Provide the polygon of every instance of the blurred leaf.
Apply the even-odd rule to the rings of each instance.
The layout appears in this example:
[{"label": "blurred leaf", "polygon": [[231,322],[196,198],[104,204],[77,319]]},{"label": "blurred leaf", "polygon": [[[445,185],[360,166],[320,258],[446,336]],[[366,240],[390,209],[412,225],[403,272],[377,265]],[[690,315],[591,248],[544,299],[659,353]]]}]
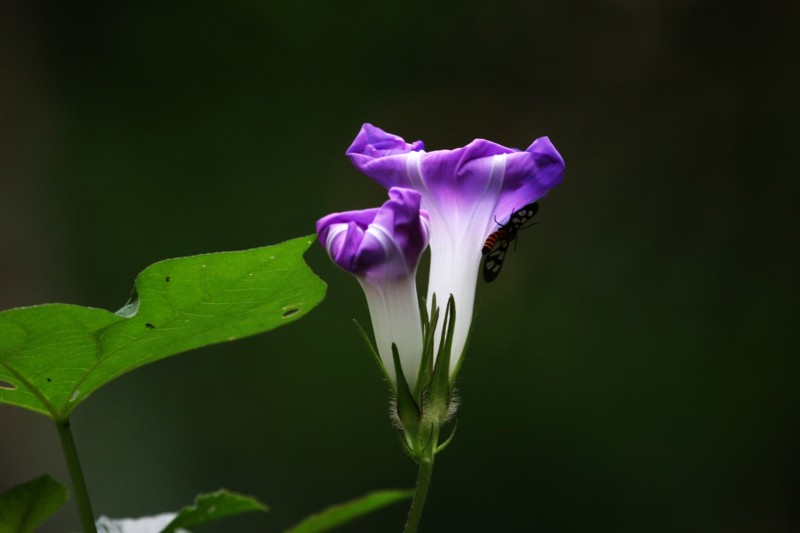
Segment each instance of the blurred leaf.
[{"label": "blurred leaf", "polygon": [[38,478],[12,488],[0,495],[0,533],[26,533],[31,532],[65,503],[68,498],[68,489],[45,474]]},{"label": "blurred leaf", "polygon": [[309,517],[293,527],[283,533],[316,533],[328,531],[364,515],[401,500],[410,499],[414,492],[410,490],[385,490],[370,493],[360,498],[329,507],[320,513]]},{"label": "blurred leaf", "polygon": [[76,406],[109,381],[145,364],[179,353],[211,344],[234,340],[273,329],[302,317],[323,299],[327,287],[306,265],[302,256],[313,241],[313,235],[291,240],[277,245],[236,252],[215,253],[161,261],[148,267],[137,277],[132,300],[115,314],[101,309],[62,304],[53,304],[13,309],[0,313],[0,402],[29,409],[56,419],[66,418]]},{"label": "blurred leaf", "polygon": [[260,511],[268,512],[268,507],[254,498],[227,491],[223,489],[216,492],[198,495],[193,506],[185,507],[160,533],[173,533],[179,528],[186,528],[198,526],[219,520],[226,517],[247,512]]}]

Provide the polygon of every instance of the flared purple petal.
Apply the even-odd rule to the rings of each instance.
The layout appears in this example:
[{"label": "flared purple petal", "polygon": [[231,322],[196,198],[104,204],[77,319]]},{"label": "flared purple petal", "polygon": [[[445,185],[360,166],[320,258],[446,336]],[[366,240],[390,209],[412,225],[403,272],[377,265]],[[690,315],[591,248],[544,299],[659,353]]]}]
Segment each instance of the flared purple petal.
[{"label": "flared purple petal", "polygon": [[408,144],[399,136],[387,133],[371,124],[364,124],[353,142],[346,152],[352,163],[360,170],[388,189],[394,187],[412,188],[409,182],[406,170],[406,157],[408,153],[421,151],[425,149],[421,140]]},{"label": "flared purple petal", "polygon": [[[423,207],[432,208],[432,202],[449,211],[469,212],[477,202],[490,202],[496,205],[491,220],[496,216],[499,220],[507,217],[509,213],[541,198],[563,178],[564,162],[560,155],[547,137],[539,138],[525,151],[509,148],[487,140],[477,139],[462,148],[424,152],[422,142],[406,143],[403,138],[386,132],[370,124],[364,124],[347,152],[348,157],[358,169],[386,188],[397,186],[411,188],[423,194]],[[487,220],[487,228],[492,227]]]},{"label": "flared purple petal", "polygon": [[564,161],[548,137],[541,137],[533,142],[524,152],[519,152],[506,158],[505,174],[503,188],[497,202],[494,215],[501,222],[506,221],[513,212],[544,197],[550,190],[562,182],[564,171]]},{"label": "flared purple petal", "polygon": [[362,210],[330,214],[318,220],[316,224],[317,231],[321,236],[322,232],[327,230],[330,225],[341,223],[346,223],[353,222],[364,229],[373,221],[380,208],[371,208]]},{"label": "flared purple petal", "polygon": [[[396,251],[403,260],[402,273],[415,272],[421,255],[428,244],[428,237],[427,214],[420,211],[421,195],[412,189],[392,188],[389,192],[390,200],[385,203],[376,215],[371,227],[373,235],[367,236],[386,244],[396,247]],[[372,267],[364,264],[364,270]],[[386,236],[392,236],[387,241]]]},{"label": "flared purple petal", "polygon": [[[477,139],[462,148],[451,150],[439,150],[421,155],[415,169],[412,164],[410,172],[412,182],[422,183],[428,192],[429,200],[437,204],[443,209],[450,211],[469,212],[477,202],[495,202],[504,184],[504,162],[509,157],[513,157],[518,153],[513,150],[483,139]],[[416,178],[412,175],[416,172],[419,174]],[[415,189],[419,190],[420,185],[415,185]]]},{"label": "flared purple petal", "polygon": [[358,256],[367,228],[378,213],[378,207],[364,210],[330,214],[318,220],[316,225],[319,242],[325,247],[333,261],[344,270],[353,273],[356,269],[355,261]]},{"label": "flared purple petal", "polygon": [[336,264],[345,270],[359,276],[367,276],[381,278],[398,278],[414,274],[421,255],[428,244],[428,231],[427,214],[420,211],[421,195],[414,190],[394,188],[389,191],[389,199],[381,208],[330,214],[317,222],[318,238]]},{"label": "flared purple petal", "polygon": [[419,140],[411,144],[406,143],[404,139],[394,134],[390,134],[371,124],[367,123],[362,126],[357,136],[347,151],[348,155],[352,153],[359,153],[370,157],[375,158],[405,153],[411,151],[418,151],[424,149],[423,142]]}]

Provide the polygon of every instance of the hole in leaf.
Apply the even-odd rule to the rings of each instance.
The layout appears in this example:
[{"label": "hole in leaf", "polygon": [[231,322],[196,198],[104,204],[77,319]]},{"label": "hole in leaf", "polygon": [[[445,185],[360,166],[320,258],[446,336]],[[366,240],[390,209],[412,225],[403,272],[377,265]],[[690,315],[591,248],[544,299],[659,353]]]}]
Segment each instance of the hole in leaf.
[{"label": "hole in leaf", "polygon": [[115,314],[124,318],[130,318],[136,315],[139,307],[139,303],[138,294],[135,287],[134,288],[130,298],[126,304],[122,308],[118,310]]},{"label": "hole in leaf", "polygon": [[0,381],[0,389],[9,390],[16,390],[17,386],[11,383],[1,380]]},{"label": "hole in leaf", "polygon": [[299,312],[301,308],[295,307],[287,307],[289,308],[284,308],[284,312],[281,314],[282,318],[287,318]]}]

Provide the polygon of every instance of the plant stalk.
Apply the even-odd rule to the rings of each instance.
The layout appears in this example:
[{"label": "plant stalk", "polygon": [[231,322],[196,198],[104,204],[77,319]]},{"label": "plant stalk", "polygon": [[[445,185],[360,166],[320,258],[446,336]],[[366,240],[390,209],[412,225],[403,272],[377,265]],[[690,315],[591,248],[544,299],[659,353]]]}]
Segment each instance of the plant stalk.
[{"label": "plant stalk", "polygon": [[54,421],[58,432],[71,480],[72,488],[77,505],[82,526],[83,533],[97,533],[94,517],[89,496],[74,440],[71,431],[69,418]]},{"label": "plant stalk", "polygon": [[418,461],[419,465],[417,483],[413,499],[404,530],[404,533],[416,533],[425,503],[432,475],[435,454],[438,443],[439,430],[438,425],[433,428],[429,444],[425,448]]}]

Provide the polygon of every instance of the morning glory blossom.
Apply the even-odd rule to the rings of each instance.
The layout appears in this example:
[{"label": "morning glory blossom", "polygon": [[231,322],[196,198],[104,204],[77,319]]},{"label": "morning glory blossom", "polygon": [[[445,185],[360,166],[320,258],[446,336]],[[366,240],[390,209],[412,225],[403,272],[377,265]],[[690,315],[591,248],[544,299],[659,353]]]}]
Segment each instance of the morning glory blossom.
[{"label": "morning glory blossom", "polygon": [[464,350],[472,319],[477,276],[483,242],[490,233],[498,228],[497,222],[504,223],[514,211],[544,196],[563,179],[564,161],[547,137],[538,138],[524,151],[505,147],[483,139],[476,139],[463,148],[425,152],[422,140],[409,144],[403,138],[386,132],[370,124],[364,124],[347,153],[355,167],[384,187],[406,187],[417,191],[423,196],[421,205],[430,215],[431,268],[427,301],[431,303],[434,292],[439,302],[444,302],[452,293],[457,310],[450,367],[456,369]]},{"label": "morning glory blossom", "polygon": [[410,386],[414,386],[421,360],[422,348],[422,333],[415,279],[419,259],[429,243],[428,214],[420,210],[421,196],[417,191],[401,188],[390,188],[388,200],[379,208],[330,214],[319,220],[316,225],[319,240],[336,264],[356,277],[364,291],[370,312],[378,353],[389,377],[396,381],[391,346],[396,344],[405,376]]}]

